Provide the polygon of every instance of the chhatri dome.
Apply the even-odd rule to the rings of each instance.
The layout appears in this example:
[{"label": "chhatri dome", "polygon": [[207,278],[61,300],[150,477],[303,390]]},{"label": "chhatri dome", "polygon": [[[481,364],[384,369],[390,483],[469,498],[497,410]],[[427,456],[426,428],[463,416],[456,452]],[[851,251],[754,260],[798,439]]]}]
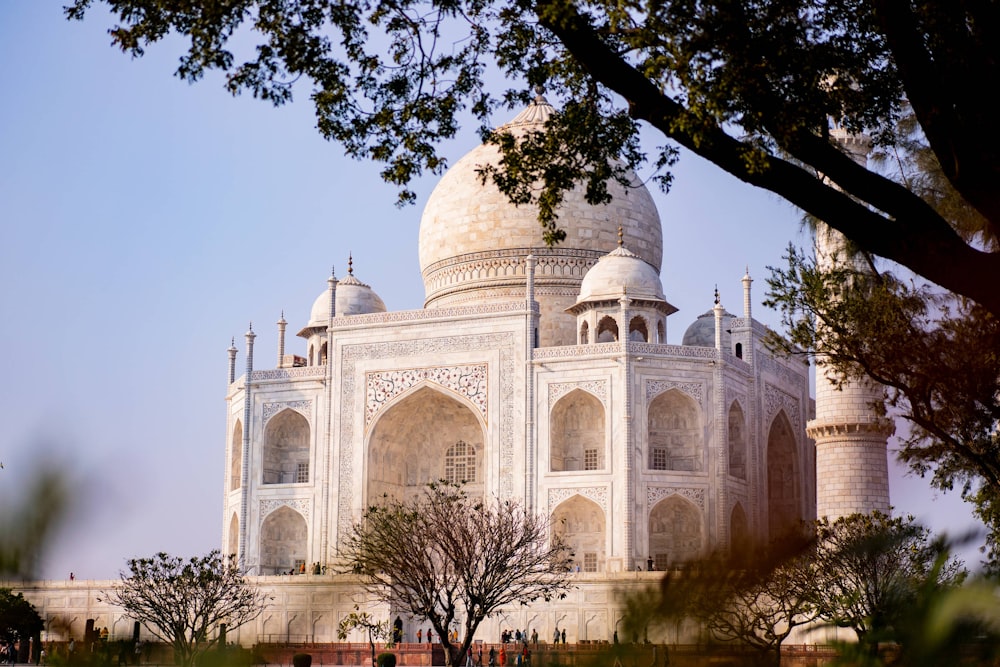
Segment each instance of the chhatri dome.
[{"label": "chhatri dome", "polygon": [[[386,312],[386,307],[383,301],[371,287],[357,279],[353,273],[353,258],[349,256],[348,265],[348,275],[337,282],[335,302],[336,316],[342,316]],[[317,297],[312,306],[309,322],[305,329],[312,329],[318,327],[325,329],[328,323],[330,312],[330,289],[328,288]]]},{"label": "chhatri dome", "polygon": [[[576,303],[585,274],[600,258],[615,249],[620,225],[632,251],[658,275],[661,264],[663,243],[661,223],[651,195],[641,182],[627,188],[613,180],[607,185],[613,201],[606,205],[587,204],[583,187],[567,193],[558,213],[558,225],[567,232],[565,240],[551,248],[544,244],[535,206],[515,206],[491,183],[482,184],[476,169],[499,161],[499,151],[495,145],[483,144],[473,149],[448,170],[430,196],[422,217],[419,238],[419,259],[425,286],[425,308],[474,305],[524,299],[526,282],[525,259],[530,253],[536,258],[535,297],[541,312],[540,346],[569,345],[576,343],[574,318],[565,311]],[[539,130],[555,110],[540,93],[527,108],[500,129],[516,133]]]}]

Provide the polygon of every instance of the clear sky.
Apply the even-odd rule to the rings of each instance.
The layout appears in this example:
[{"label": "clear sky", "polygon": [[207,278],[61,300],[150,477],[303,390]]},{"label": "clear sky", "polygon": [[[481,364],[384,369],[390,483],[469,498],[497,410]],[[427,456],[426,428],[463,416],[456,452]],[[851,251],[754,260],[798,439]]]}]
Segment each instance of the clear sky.
[{"label": "clear sky", "polygon": [[[417,182],[418,205],[396,209],[396,192],[380,180],[373,165],[351,161],[317,133],[306,86],[299,86],[295,103],[277,109],[249,97],[231,98],[214,75],[193,86],[172,77],[181,46],[169,40],[135,61],[112,48],[106,31],[112,22],[98,10],[81,23],[64,20],[60,1],[6,0],[0,3],[0,462],[0,515],[6,513],[33,469],[46,462],[68,473],[79,486],[68,528],[46,556],[41,573],[45,578],[115,578],[127,558],[165,551],[180,555],[202,554],[221,545],[227,349],[234,335],[243,367],[244,334],[251,320],[256,332],[255,367],[270,368],[276,364],[276,323],[283,310],[291,333],[305,325],[313,299],[324,290],[332,264],[342,276],[352,252],[356,277],[372,285],[391,310],[420,308],[424,297],[416,250],[420,213],[436,179]],[[779,265],[786,244],[809,245],[795,209],[767,193],[751,189],[697,158],[684,156],[670,195],[655,194],[664,228],[663,286],[668,299],[681,310],[668,321],[668,342],[678,343],[687,325],[712,306],[712,289],[718,284],[724,307],[738,313],[742,302],[740,279],[748,265],[754,278],[754,316],[774,326],[778,318],[761,307],[768,266]],[[942,531],[967,524],[969,513],[954,494],[944,497],[894,467],[891,483],[892,504]],[[445,150],[451,164],[476,144],[473,126]],[[287,352],[304,353],[304,342],[290,335]],[[498,113],[499,124],[517,112]]]}]

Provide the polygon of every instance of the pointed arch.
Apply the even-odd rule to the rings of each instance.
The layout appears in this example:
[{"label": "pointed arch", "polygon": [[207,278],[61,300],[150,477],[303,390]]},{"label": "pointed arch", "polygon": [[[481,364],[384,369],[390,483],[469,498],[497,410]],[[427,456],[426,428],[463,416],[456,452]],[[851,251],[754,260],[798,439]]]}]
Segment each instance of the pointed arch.
[{"label": "pointed arch", "polygon": [[310,460],[310,427],[308,421],[304,416],[292,409],[286,408],[271,418],[267,423],[264,430],[263,461],[263,484],[283,484],[308,482],[310,478],[309,464]]},{"label": "pointed arch", "polygon": [[230,490],[236,490],[241,487],[242,479],[243,438],[243,432],[241,420],[237,419],[233,429],[230,452]]},{"label": "pointed arch", "polygon": [[698,405],[690,396],[674,388],[657,395],[648,406],[647,424],[649,448],[649,469],[697,472],[703,469],[703,441],[700,412]]},{"label": "pointed arch", "polygon": [[227,554],[235,555],[239,553],[239,521],[236,513],[234,512],[229,523],[228,538],[228,549]]},{"label": "pointed arch", "polygon": [[727,433],[728,445],[729,475],[745,481],[747,477],[747,432],[745,415],[738,401],[734,400],[730,407],[728,418],[728,428]]},{"label": "pointed arch", "polygon": [[603,403],[595,396],[581,389],[574,389],[559,399],[551,411],[549,420],[550,444],[550,470],[554,472],[567,471],[596,471],[605,469],[605,409]]},{"label": "pointed arch", "polygon": [[472,498],[485,492],[485,426],[480,414],[467,400],[432,383],[421,383],[396,398],[380,411],[369,432],[365,468],[365,495],[369,503],[385,494],[404,499],[420,493],[425,484],[452,476],[456,481],[467,480],[466,490]]},{"label": "pointed arch", "polygon": [[766,460],[769,534],[772,540],[800,527],[803,518],[801,510],[802,502],[801,486],[799,482],[800,466],[796,449],[796,442],[790,422],[784,410],[780,410],[772,421],[768,435]]},{"label": "pointed arch", "polygon": [[580,327],[579,336],[580,344],[589,344],[589,324],[585,321],[583,321]]},{"label": "pointed arch", "polygon": [[260,550],[259,562],[261,574],[280,574],[292,571],[298,572],[307,561],[308,528],[305,518],[298,512],[284,504],[266,516],[261,527]]},{"label": "pointed arch", "polygon": [[606,520],[604,512],[597,503],[576,493],[558,505],[552,513],[552,529],[554,538],[561,538],[570,548],[574,566],[585,572],[604,572],[606,560]]},{"label": "pointed arch", "polygon": [[702,513],[696,505],[689,500],[677,494],[673,494],[658,502],[651,510],[648,518],[649,554],[658,570],[666,570],[677,565],[694,559],[702,555],[705,545]]},{"label": "pointed arch", "polygon": [[619,329],[618,324],[614,317],[606,315],[599,321],[596,332],[595,342],[599,343],[612,342],[617,342],[619,339]]},{"label": "pointed arch", "polygon": [[649,329],[645,318],[640,315],[636,315],[629,321],[629,333],[628,340],[635,342],[649,342]]},{"label": "pointed arch", "polygon": [[327,342],[324,341],[321,345],[319,349],[318,361],[318,365],[326,365],[328,359],[328,355]]}]

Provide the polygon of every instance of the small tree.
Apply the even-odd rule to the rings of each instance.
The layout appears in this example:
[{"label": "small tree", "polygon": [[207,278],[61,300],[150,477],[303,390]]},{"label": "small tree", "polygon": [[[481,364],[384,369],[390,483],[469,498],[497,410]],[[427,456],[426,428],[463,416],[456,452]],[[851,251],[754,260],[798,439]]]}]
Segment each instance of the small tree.
[{"label": "small tree", "polygon": [[342,641],[347,639],[349,631],[359,627],[366,633],[371,652],[372,667],[376,667],[376,659],[375,642],[379,640],[386,641],[391,637],[391,626],[389,621],[377,621],[368,612],[360,612],[359,607],[355,605],[355,611],[342,619],[338,627],[338,638]]},{"label": "small tree", "polygon": [[23,638],[35,637],[44,628],[44,623],[32,604],[25,599],[21,593],[14,594],[10,589],[0,587],[0,641],[7,642]]},{"label": "small tree", "polygon": [[176,663],[184,667],[190,667],[210,645],[206,640],[211,629],[223,623],[231,630],[259,617],[270,598],[247,583],[233,556],[223,557],[217,549],[202,557],[193,557],[187,560],[161,552],[150,558],[128,560],[128,572],[121,572],[121,582],[113,589],[105,593],[107,601],[119,606],[128,614],[139,621],[155,636],[172,646]]},{"label": "small tree", "polygon": [[825,519],[818,522],[816,553],[814,557],[813,593],[819,617],[834,625],[855,630],[860,648],[874,652],[879,641],[895,640],[897,634],[906,623],[910,610],[918,604],[918,594],[926,597],[929,587],[939,589],[955,586],[963,580],[966,573],[960,562],[947,556],[947,546],[939,541],[931,541],[928,530],[915,523],[913,517],[893,517],[877,511],[869,514],[854,514],[831,522]]},{"label": "small tree", "polygon": [[[479,623],[506,605],[563,596],[570,586],[567,548],[557,540],[549,541],[549,523],[543,518],[528,512],[511,500],[488,503],[471,501],[460,488],[443,483],[430,485],[423,493],[409,500],[386,498],[382,504],[369,507],[342,547],[345,571],[361,574],[365,589],[380,600],[389,601],[430,622],[454,666],[462,664]],[[457,648],[451,642],[448,631],[459,618],[464,618],[464,637]]]}]

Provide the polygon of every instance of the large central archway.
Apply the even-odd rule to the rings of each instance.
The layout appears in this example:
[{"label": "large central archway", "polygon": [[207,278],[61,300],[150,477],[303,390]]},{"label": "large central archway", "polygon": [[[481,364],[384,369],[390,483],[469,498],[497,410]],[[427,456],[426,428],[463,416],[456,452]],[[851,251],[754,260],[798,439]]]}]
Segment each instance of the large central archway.
[{"label": "large central archway", "polygon": [[465,403],[442,390],[424,386],[413,391],[387,408],[373,429],[369,438],[366,472],[367,498],[370,504],[385,494],[402,500],[421,492],[426,484],[443,479],[456,483],[464,482],[467,491],[472,497],[484,494],[484,428],[476,413]]}]

